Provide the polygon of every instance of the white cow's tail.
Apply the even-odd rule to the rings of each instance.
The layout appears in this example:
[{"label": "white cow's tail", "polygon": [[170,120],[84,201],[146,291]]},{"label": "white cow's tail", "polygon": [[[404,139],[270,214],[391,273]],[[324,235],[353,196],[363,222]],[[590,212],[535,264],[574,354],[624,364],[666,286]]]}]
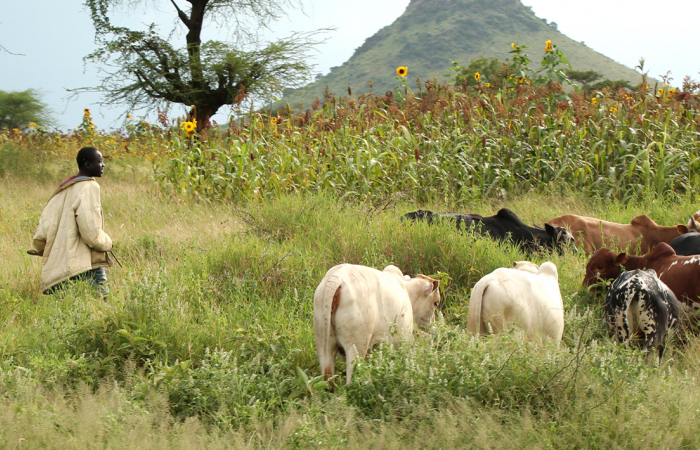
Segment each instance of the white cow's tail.
[{"label": "white cow's tail", "polygon": [[324,376],[324,381],[332,377],[334,373],[335,359],[337,349],[335,339],[331,339],[331,333],[334,322],[335,314],[339,305],[342,285],[342,280],[334,276],[328,279],[325,286],[322,302],[323,306],[323,318],[320,344],[318,350],[318,357],[322,372]]},{"label": "white cow's tail", "polygon": [[471,292],[468,314],[468,318],[467,331],[473,335],[477,335],[483,330],[480,330],[483,298],[485,292],[488,287],[488,280],[481,279],[474,287]]}]

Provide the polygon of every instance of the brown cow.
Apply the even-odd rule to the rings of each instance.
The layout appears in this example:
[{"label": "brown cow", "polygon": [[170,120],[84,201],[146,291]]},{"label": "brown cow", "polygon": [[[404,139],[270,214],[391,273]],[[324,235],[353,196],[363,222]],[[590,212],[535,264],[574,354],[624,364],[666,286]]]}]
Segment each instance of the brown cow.
[{"label": "brown cow", "polygon": [[630,224],[620,224],[589,217],[573,215],[564,215],[550,220],[548,224],[569,229],[575,240],[577,248],[583,249],[588,255],[605,246],[629,251],[633,255],[640,255],[646,253],[657,244],[661,242],[669,243],[676,237],[687,232],[689,228],[684,225],[680,225],[669,227],[659,225],[646,215],[640,215],[633,218]]},{"label": "brown cow", "polygon": [[583,285],[587,287],[597,282],[598,278],[605,279],[615,279],[622,273],[621,264],[626,270],[645,269],[653,269],[658,275],[660,280],[668,286],[682,304],[686,312],[693,316],[700,308],[700,302],[698,298],[700,294],[700,255],[690,256],[678,256],[671,246],[665,243],[659,243],[648,253],[643,256],[631,256],[624,253],[616,253],[607,248],[602,248],[595,252],[587,264]]}]

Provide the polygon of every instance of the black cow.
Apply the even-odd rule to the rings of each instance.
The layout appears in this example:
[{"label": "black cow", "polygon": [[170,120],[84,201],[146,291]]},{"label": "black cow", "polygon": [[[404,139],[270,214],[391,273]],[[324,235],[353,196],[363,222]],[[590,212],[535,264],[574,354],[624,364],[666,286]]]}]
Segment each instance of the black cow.
[{"label": "black cow", "polygon": [[677,255],[687,256],[700,255],[700,233],[695,230],[690,230],[685,233],[673,239],[670,244],[675,251]]},{"label": "black cow", "polygon": [[660,360],[664,350],[665,338],[667,331],[678,327],[683,313],[682,308],[675,295],[658,277],[655,271],[651,269],[645,270],[637,269],[624,272],[613,282],[607,295],[605,304],[606,318],[610,332],[616,336],[618,343],[626,345],[639,339],[645,339],[642,348],[646,352],[653,348],[657,348]]},{"label": "black cow", "polygon": [[545,223],[545,228],[531,227],[522,222],[514,212],[504,208],[491,217],[484,217],[472,214],[463,214],[446,212],[440,213],[424,210],[420,210],[405,214],[400,220],[424,220],[431,224],[437,220],[451,220],[455,222],[457,230],[467,230],[472,227],[482,235],[487,235],[496,240],[510,239],[525,250],[534,250],[540,248],[556,248],[561,251],[562,245],[574,244],[574,237],[563,227],[555,227]]}]

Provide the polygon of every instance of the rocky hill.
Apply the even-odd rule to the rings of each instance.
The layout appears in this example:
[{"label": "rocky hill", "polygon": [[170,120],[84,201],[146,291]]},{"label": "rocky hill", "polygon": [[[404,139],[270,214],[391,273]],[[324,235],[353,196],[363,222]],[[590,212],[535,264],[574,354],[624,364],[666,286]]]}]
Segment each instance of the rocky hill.
[{"label": "rocky hill", "polygon": [[383,93],[397,86],[396,71],[397,66],[409,66],[408,76],[412,87],[417,76],[424,80],[447,73],[452,61],[458,61],[465,66],[472,60],[484,56],[506,60],[513,41],[528,45],[533,68],[537,68],[543,54],[546,40],[551,40],[567,57],[575,70],[595,70],[610,80],[626,80],[636,85],[641,77],[633,70],[589,48],[583,43],[572,40],[558,31],[556,25],[538,17],[518,0],[412,0],[404,13],[392,24],[382,29],[366,40],[342,66],[332,68],[330,72],[304,88],[287,91],[284,100],[294,105],[300,101],[307,103],[317,96],[321,96],[326,88],[337,95],[346,95],[350,86],[353,94],[370,91],[369,81],[372,80],[374,93]]}]

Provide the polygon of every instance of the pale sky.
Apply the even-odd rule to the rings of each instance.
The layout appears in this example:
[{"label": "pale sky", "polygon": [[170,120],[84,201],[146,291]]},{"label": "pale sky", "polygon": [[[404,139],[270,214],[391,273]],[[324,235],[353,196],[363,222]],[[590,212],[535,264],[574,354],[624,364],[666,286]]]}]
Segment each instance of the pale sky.
[{"label": "pale sky", "polygon": [[[84,66],[82,58],[95,49],[93,25],[81,0],[25,0],[21,2],[0,0],[0,44],[20,57],[0,51],[0,89],[9,91],[33,88],[41,92],[44,100],[51,108],[60,128],[64,130],[76,128],[81,121],[83,108],[91,107],[94,119],[100,129],[119,128],[123,122],[124,108],[99,107],[99,95],[84,94],[69,102],[66,89],[97,85],[99,71],[92,65]],[[662,2],[643,0],[522,0],[525,5],[532,6],[537,16],[557,23],[560,31],[575,40],[585,42],[587,46],[631,68],[637,64],[640,57],[644,57],[649,75],[658,78],[670,70],[674,85],[679,87],[686,74],[700,81],[700,27],[697,22],[700,11],[699,0],[669,0]],[[392,24],[405,10],[410,0],[355,0],[351,2],[332,0],[304,0],[304,11],[291,11],[290,16],[273,25],[269,36],[283,38],[291,32],[333,27],[337,30],[326,33],[327,41],[312,54],[317,72],[326,74],[332,66],[341,66],[365,40],[383,27]],[[174,23],[169,1],[161,0],[159,9],[136,8],[131,15],[121,15],[115,19],[131,26],[157,21],[165,31]],[[225,36],[225,31],[211,28],[205,30],[209,38]],[[224,122],[226,113],[222,109],[216,118]],[[175,106],[174,114],[183,112]]]}]

